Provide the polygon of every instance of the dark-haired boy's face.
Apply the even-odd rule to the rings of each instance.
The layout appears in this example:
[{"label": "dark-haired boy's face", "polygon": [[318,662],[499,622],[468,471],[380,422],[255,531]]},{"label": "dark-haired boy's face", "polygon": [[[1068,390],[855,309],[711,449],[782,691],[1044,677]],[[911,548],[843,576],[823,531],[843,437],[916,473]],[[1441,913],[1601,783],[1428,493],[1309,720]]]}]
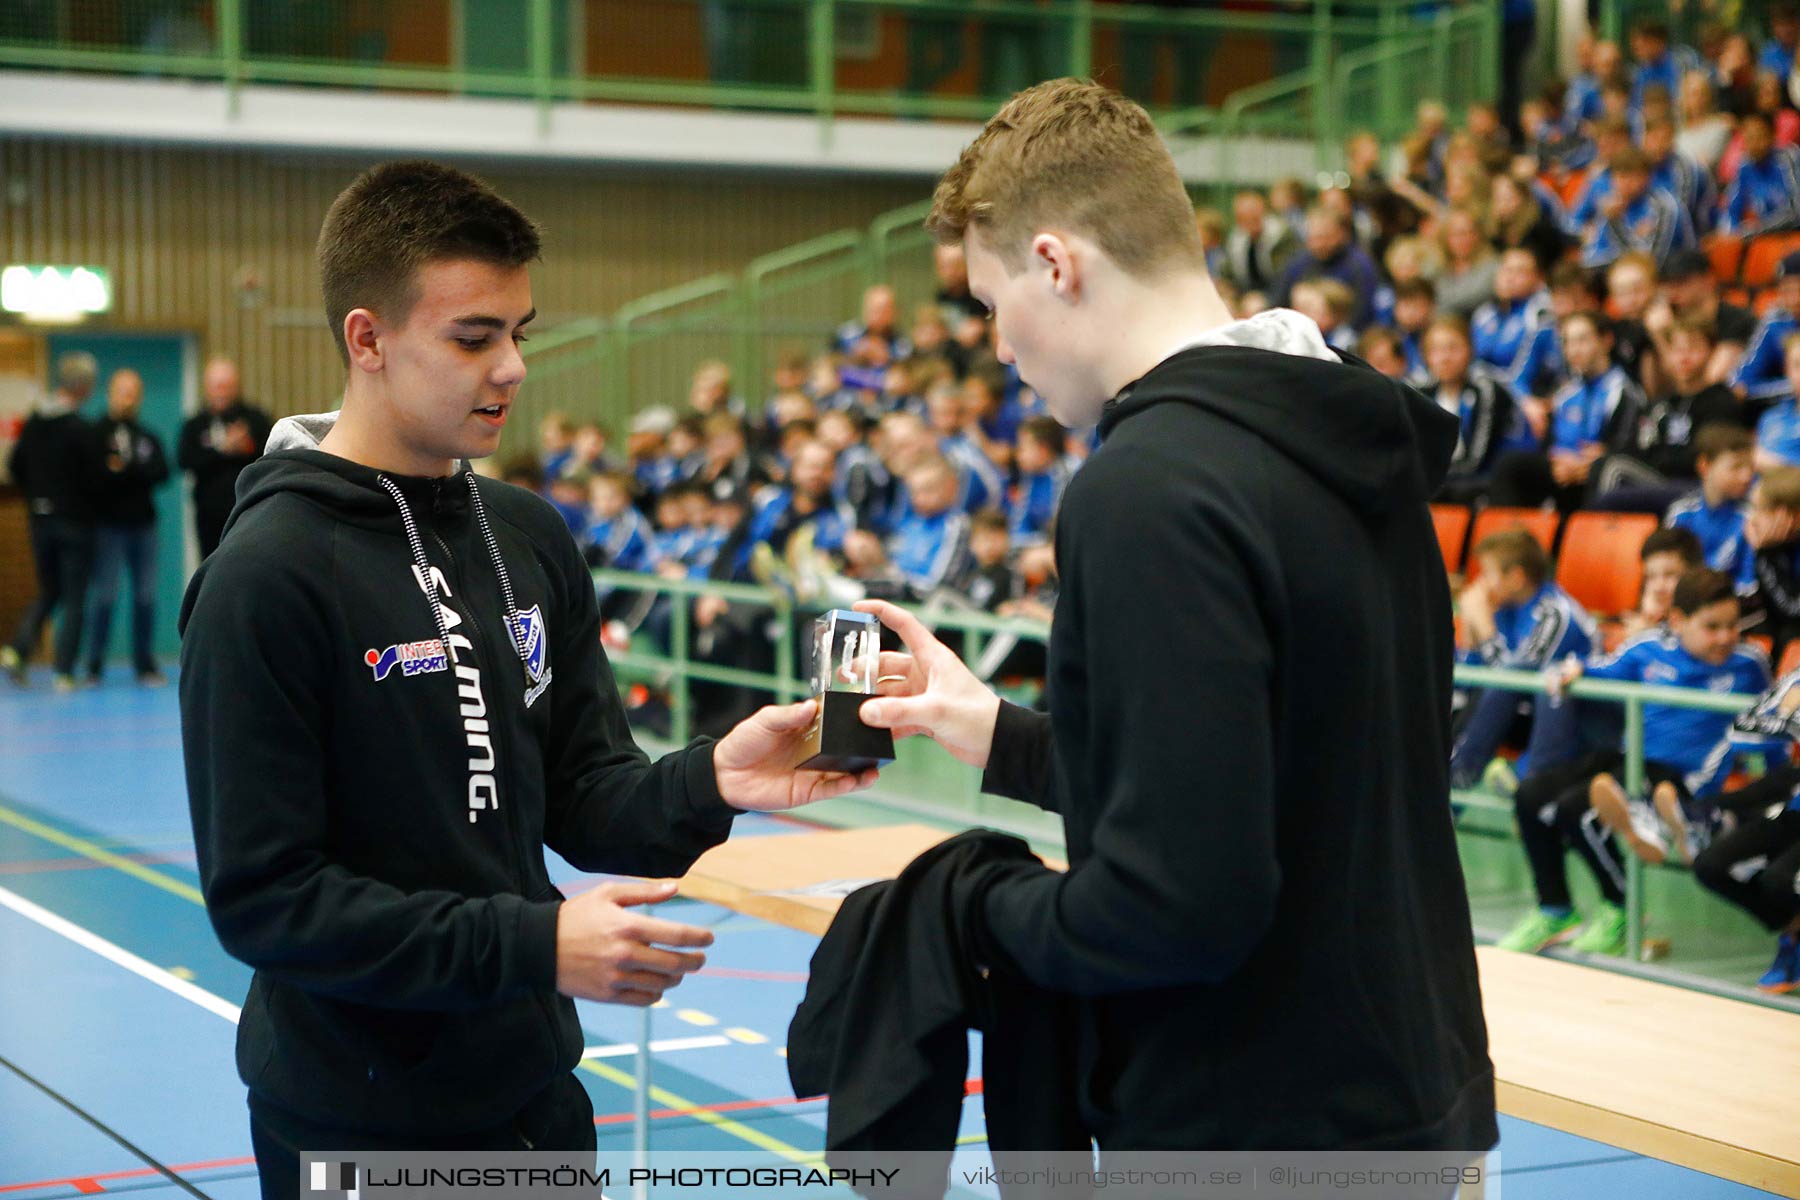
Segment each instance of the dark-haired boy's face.
[{"label": "dark-haired boy's face", "polygon": [[[524,267],[499,267],[471,259],[430,262],[419,269],[416,281],[417,300],[403,324],[384,323],[378,313],[368,339],[377,353],[368,361],[378,370],[383,430],[400,458],[417,474],[447,474],[457,460],[485,458],[497,451],[509,412],[526,372],[519,348],[523,327],[534,315],[528,273]],[[352,346],[353,370],[362,365],[363,339]]]},{"label": "dark-haired boy's face", "polygon": [[1704,662],[1716,665],[1724,663],[1730,656],[1738,640],[1739,603],[1734,597],[1700,607],[1691,615],[1672,608],[1668,623],[1687,653]]},{"label": "dark-haired boy's face", "polygon": [[1651,620],[1662,620],[1667,616],[1677,583],[1682,575],[1693,566],[1678,551],[1658,551],[1643,558],[1643,576],[1641,590],[1640,611]]}]

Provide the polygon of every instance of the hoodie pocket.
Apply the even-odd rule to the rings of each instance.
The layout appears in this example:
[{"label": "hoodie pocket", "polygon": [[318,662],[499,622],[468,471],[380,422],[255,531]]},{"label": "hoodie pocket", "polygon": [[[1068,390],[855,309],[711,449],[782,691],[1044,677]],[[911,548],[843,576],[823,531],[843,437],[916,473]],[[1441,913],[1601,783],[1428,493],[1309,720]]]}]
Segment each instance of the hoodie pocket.
[{"label": "hoodie pocket", "polygon": [[273,1047],[251,1087],[270,1100],[301,1115],[341,1127],[396,1133],[467,1130],[501,1122],[555,1075],[560,1056],[540,998],[524,994],[498,1007],[454,1012],[382,1009],[336,1000],[277,985],[270,987],[267,1035]]}]

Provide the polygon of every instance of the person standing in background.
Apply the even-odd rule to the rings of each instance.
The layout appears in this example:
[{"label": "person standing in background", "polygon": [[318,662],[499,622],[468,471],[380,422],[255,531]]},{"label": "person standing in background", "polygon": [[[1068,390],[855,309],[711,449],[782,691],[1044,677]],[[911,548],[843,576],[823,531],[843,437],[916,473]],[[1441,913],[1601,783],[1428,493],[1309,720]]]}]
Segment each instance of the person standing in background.
[{"label": "person standing in background", "polygon": [[152,650],[156,577],[156,536],[154,491],[170,474],[161,441],[138,422],[145,387],[138,372],[128,368],[114,372],[109,382],[107,415],[100,419],[96,430],[99,456],[94,502],[96,521],[94,568],[88,601],[90,641],[87,674],[89,684],[98,684],[103,670],[121,568],[129,568],[133,669],[140,685],[161,686],[167,681],[159,669]]},{"label": "person standing in background", "polygon": [[178,467],[194,476],[195,523],[202,559],[213,554],[235,501],[235,485],[240,472],[261,455],[272,423],[266,413],[241,399],[239,369],[232,360],[219,356],[208,363],[203,376],[204,411],[189,419],[183,426],[178,447]]},{"label": "person standing in background", "polygon": [[30,542],[38,581],[38,596],[21,621],[12,643],[0,649],[0,667],[21,687],[26,683],[26,664],[46,622],[59,607],[63,610],[54,647],[55,688],[61,693],[74,690],[73,672],[82,633],[84,600],[93,556],[94,530],[91,506],[94,468],[93,428],[79,413],[97,383],[98,365],[91,353],[71,352],[57,358],[55,391],[26,422],[9,461],[9,473],[27,500]]}]

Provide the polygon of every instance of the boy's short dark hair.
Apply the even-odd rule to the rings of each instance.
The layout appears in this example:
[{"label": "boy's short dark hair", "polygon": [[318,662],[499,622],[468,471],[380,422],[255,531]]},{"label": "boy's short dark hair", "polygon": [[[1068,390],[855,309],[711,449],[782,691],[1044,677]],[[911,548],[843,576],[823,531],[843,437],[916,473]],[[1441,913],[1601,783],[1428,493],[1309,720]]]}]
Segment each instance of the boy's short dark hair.
[{"label": "boy's short dark hair", "polygon": [[987,508],[973,514],[970,519],[971,532],[985,531],[1010,533],[1010,524],[1006,514],[997,508]]},{"label": "boy's short dark hair", "polygon": [[1755,445],[1754,435],[1745,427],[1729,422],[1710,422],[1700,427],[1694,435],[1694,445],[1697,458],[1712,461],[1725,454],[1752,452]]},{"label": "boy's short dark hair", "polygon": [[1677,583],[1671,602],[1671,608],[1689,616],[1709,606],[1726,601],[1737,601],[1735,582],[1725,573],[1705,567],[1697,567],[1684,573]]},{"label": "boy's short dark hair", "polygon": [[1563,262],[1555,266],[1549,275],[1548,286],[1553,291],[1563,291],[1575,288],[1581,289],[1598,298],[1602,290],[1599,285],[1597,277],[1592,270],[1574,262]]},{"label": "boy's short dark hair", "polygon": [[1667,20],[1655,17],[1641,17],[1633,21],[1630,31],[1632,35],[1668,42],[1670,35],[1670,29]]},{"label": "boy's short dark hair", "polygon": [[1403,356],[1404,353],[1400,337],[1395,331],[1384,326],[1372,326],[1364,332],[1358,340],[1356,350],[1357,355],[1365,360],[1369,358],[1371,351],[1380,346],[1386,346],[1392,353]]},{"label": "boy's short dark hair", "polygon": [[697,440],[704,440],[705,434],[705,424],[703,416],[697,412],[689,412],[678,419],[676,423],[676,429]]},{"label": "boy's short dark hair", "polygon": [[1655,555],[1669,553],[1677,554],[1689,568],[1704,565],[1704,549],[1697,535],[1690,529],[1683,527],[1660,527],[1647,536],[1640,549],[1640,562],[1646,562]]},{"label": "boy's short dark hair", "polygon": [[1052,417],[1040,416],[1030,418],[1020,424],[1019,431],[1020,435],[1055,453],[1060,451],[1066,446],[1066,432],[1063,426]]},{"label": "boy's short dark hair", "polygon": [[1671,340],[1676,336],[1680,335],[1702,338],[1709,346],[1717,344],[1716,329],[1713,322],[1703,317],[1676,317],[1670,324],[1668,336]]},{"label": "boy's short dark hair", "polygon": [[1615,337],[1615,322],[1603,312],[1593,309],[1582,309],[1567,314],[1559,322],[1559,331],[1564,330],[1572,323],[1582,321],[1588,322],[1598,336],[1609,339]]},{"label": "boy's short dark hair", "polygon": [[1478,559],[1491,559],[1497,569],[1502,572],[1517,567],[1523,569],[1528,579],[1536,586],[1548,579],[1550,567],[1547,553],[1542,545],[1526,530],[1514,527],[1497,531],[1486,536],[1475,546],[1474,552]]},{"label": "boy's short dark hair", "polygon": [[1403,281],[1394,285],[1394,298],[1396,302],[1413,299],[1423,299],[1435,304],[1436,300],[1436,289],[1432,282],[1421,277]]},{"label": "boy's short dark hair", "polygon": [[326,315],[342,359],[349,362],[343,327],[347,314],[358,307],[378,311],[389,320],[403,323],[418,298],[416,279],[419,268],[434,261],[471,259],[502,267],[521,267],[540,256],[540,230],[519,210],[474,176],[428,160],[408,160],[381,164],[363,173],[333,200],[316,243]]}]

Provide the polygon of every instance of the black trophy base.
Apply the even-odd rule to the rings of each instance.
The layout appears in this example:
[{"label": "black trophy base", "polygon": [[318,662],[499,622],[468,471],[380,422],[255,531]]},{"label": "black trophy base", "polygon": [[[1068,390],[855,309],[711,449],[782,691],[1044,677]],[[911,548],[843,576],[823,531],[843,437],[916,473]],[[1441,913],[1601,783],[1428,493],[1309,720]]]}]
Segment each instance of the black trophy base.
[{"label": "black trophy base", "polygon": [[871,768],[886,766],[895,760],[895,750],[891,731],[866,725],[860,718],[860,709],[863,703],[876,697],[858,692],[830,691],[819,697],[819,713],[801,744],[797,764],[798,769],[826,772],[858,773]]}]

